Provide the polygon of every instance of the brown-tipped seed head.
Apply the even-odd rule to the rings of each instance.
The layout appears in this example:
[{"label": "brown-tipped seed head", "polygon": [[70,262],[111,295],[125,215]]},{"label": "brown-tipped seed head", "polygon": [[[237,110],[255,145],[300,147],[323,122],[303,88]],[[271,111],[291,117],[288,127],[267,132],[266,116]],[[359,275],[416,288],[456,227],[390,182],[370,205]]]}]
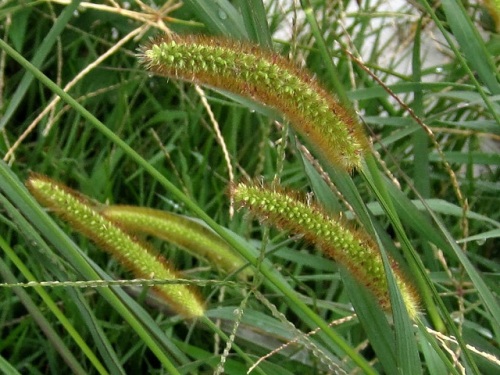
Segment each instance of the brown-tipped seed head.
[{"label": "brown-tipped seed head", "polygon": [[[341,220],[330,217],[320,208],[311,204],[307,204],[296,198],[293,194],[278,190],[240,183],[232,186],[231,193],[237,205],[247,208],[256,216],[282,229],[288,230],[294,233],[303,235],[305,239],[316,245],[322,251],[347,269],[362,284],[372,291],[382,308],[386,310],[390,309],[390,302],[387,281],[381,256],[379,250],[371,239],[359,230],[349,229]],[[392,268],[409,314],[412,319],[416,317],[418,310],[418,299],[414,290],[411,285],[399,271],[396,267]]]},{"label": "brown-tipped seed head", "polygon": [[309,143],[329,161],[348,170],[359,167],[362,159],[362,154],[368,147],[368,140],[354,114],[345,108],[329,93],[318,84],[308,73],[298,68],[288,60],[279,55],[250,44],[218,38],[191,35],[157,38],[141,49],[140,60],[150,70],[159,74],[226,90],[261,102],[278,110]]}]

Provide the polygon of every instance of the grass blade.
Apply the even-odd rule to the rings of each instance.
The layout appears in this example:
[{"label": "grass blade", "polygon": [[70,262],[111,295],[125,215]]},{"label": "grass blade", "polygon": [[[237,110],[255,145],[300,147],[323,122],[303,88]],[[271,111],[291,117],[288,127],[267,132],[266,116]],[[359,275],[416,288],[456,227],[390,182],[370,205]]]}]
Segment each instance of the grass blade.
[{"label": "grass blade", "polygon": [[[65,362],[74,373],[83,375],[87,374],[76,358],[67,347],[63,340],[52,327],[43,314],[26,292],[20,288],[12,288],[18,297],[28,311],[33,320],[37,323],[42,330],[53,347],[58,351]],[[0,257],[0,273],[2,277],[7,283],[14,284],[18,282],[18,281],[12,273],[6,263]]]},{"label": "grass blade", "polygon": [[251,2],[244,0],[238,0],[237,4],[243,19],[246,30],[250,40],[255,42],[264,48],[273,49],[271,36],[267,22],[265,8],[262,0],[255,0]]},{"label": "grass blade", "polygon": [[489,89],[492,94],[496,95],[500,94],[500,86],[498,74],[498,68],[493,61],[485,46],[482,38],[477,29],[472,23],[470,17],[466,13],[464,8],[459,1],[447,0],[441,1],[446,17],[447,22],[473,69],[475,70],[482,81]]},{"label": "grass blade", "polygon": [[246,39],[247,35],[245,30],[242,25],[244,25],[241,16],[230,2],[226,0],[183,0],[185,6],[192,9],[197,17],[204,22],[207,28],[210,33],[226,35],[236,39]]}]

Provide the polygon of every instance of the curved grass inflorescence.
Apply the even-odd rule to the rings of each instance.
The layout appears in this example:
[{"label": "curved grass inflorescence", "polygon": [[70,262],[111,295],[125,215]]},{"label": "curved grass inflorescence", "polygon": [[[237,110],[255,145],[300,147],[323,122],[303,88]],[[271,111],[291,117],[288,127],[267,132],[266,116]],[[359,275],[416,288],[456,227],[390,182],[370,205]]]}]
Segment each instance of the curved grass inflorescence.
[{"label": "curved grass inflorescence", "polygon": [[225,241],[209,229],[191,219],[168,212],[148,208],[131,206],[114,205],[98,207],[98,210],[103,216],[116,223],[122,228],[131,233],[142,233],[152,235],[174,244],[196,256],[204,259],[224,271],[229,273],[239,271],[238,276],[243,280],[247,280],[253,276],[253,270],[248,267],[244,268],[246,261],[235,253]]},{"label": "curved grass inflorescence", "polygon": [[214,37],[198,36],[181,36],[175,35],[157,38],[142,48],[139,57],[143,64],[154,73],[222,89],[251,98],[278,110],[309,143],[329,161],[349,171],[360,166],[363,152],[368,148],[369,141],[355,115],[343,106],[314,79],[311,75],[282,56],[254,45],[247,43]]},{"label": "curved grass inflorescence", "polygon": [[[375,296],[382,308],[388,312],[391,306],[388,291],[388,285],[380,252],[375,243],[364,233],[353,229],[349,229],[339,219],[335,219],[326,214],[321,208],[311,204],[306,204],[290,193],[258,186],[240,183],[232,186],[231,191],[235,204],[248,209],[257,217],[279,228],[303,235],[305,239],[314,244],[323,252],[348,270],[359,282],[367,287]],[[414,289],[398,269],[396,263],[392,261],[392,266],[398,287],[399,287],[410,317],[414,319],[418,313],[418,298]]]},{"label": "curved grass inflorescence", "polygon": [[[132,237],[91,207],[88,200],[80,194],[43,176],[32,174],[25,184],[33,195],[41,204],[50,209],[66,221],[77,231],[89,238],[133,272],[136,277],[148,279],[153,278],[169,280],[175,280],[177,276],[176,272],[170,267],[165,259],[148,246]],[[188,318],[201,317],[204,313],[204,308],[198,296],[190,286],[171,284],[169,285],[156,285],[152,288],[158,296],[168,302],[174,311]]]}]

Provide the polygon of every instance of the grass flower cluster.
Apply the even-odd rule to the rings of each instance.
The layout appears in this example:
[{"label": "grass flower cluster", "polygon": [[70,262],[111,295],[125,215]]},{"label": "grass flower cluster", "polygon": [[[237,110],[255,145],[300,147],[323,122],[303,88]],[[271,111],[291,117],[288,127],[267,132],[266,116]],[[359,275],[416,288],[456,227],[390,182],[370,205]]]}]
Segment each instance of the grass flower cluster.
[{"label": "grass flower cluster", "polygon": [[[109,253],[130,270],[139,278],[155,278],[169,280],[177,279],[177,274],[165,259],[148,246],[132,237],[91,207],[88,201],[79,194],[45,177],[33,175],[27,181],[28,188],[38,201],[69,223],[76,230],[89,238]],[[169,303],[173,310],[187,317],[198,317],[204,315],[204,308],[197,294],[189,287],[185,285],[157,285],[152,288],[158,295]]]},{"label": "grass flower cluster", "polygon": [[[337,373],[346,374],[478,375],[500,373],[499,204],[500,77],[498,71],[500,17],[499,0],[394,2],[305,0],[279,1],[160,0],[152,5],[145,2],[47,0],[39,2],[2,1],[0,48],[0,287],[1,332],[0,373],[149,374],[228,373],[253,375]],[[172,307],[173,315],[133,297],[120,287],[144,285]],[[90,240],[74,241],[70,226],[87,236],[117,262],[106,263],[88,253]],[[148,241],[168,241],[191,254],[171,250],[165,260]],[[184,281],[170,264],[203,265],[188,271],[194,277]],[[299,245],[285,235],[292,232],[319,253],[293,251]],[[109,273],[123,262],[132,277],[114,281]],[[247,220],[241,212],[232,216],[232,205],[260,220]],[[99,203],[108,201],[133,206],[109,206]],[[304,198],[299,191],[310,191],[314,199]],[[274,181],[269,184],[234,181]],[[54,213],[70,224],[49,217]],[[64,186],[78,186],[81,194]]]},{"label": "grass flower cluster", "polygon": [[311,145],[325,156],[329,161],[349,170],[360,166],[362,155],[368,146],[368,141],[354,114],[339,103],[332,94],[327,92],[306,72],[298,68],[288,60],[279,55],[250,44],[219,38],[189,35],[185,36],[174,35],[155,39],[143,48],[139,58],[147,68],[155,73],[222,89],[257,100],[280,111],[290,122],[296,131],[310,141]]},{"label": "grass flower cluster", "polygon": [[[305,239],[317,246],[323,252],[348,270],[359,282],[367,287],[374,295],[383,309],[389,311],[391,307],[386,276],[380,252],[372,240],[363,232],[349,228],[338,218],[333,218],[328,215],[319,207],[312,204],[306,204],[292,194],[278,190],[240,183],[233,186],[231,192],[236,204],[249,209],[254,215],[279,228],[290,231],[295,234],[303,235]],[[398,269],[396,264],[392,262],[393,270],[410,317],[414,319],[418,312],[418,299],[414,290],[411,285]]]},{"label": "grass flower cluster", "polygon": [[206,260],[223,271],[229,273],[239,271],[238,276],[243,280],[247,280],[253,275],[253,271],[248,267],[244,269],[245,263],[243,259],[235,253],[224,240],[203,225],[183,216],[163,211],[141,207],[112,205],[114,206],[102,206],[98,208],[99,213],[120,226],[128,232],[147,234],[155,236],[182,248],[195,256]]}]

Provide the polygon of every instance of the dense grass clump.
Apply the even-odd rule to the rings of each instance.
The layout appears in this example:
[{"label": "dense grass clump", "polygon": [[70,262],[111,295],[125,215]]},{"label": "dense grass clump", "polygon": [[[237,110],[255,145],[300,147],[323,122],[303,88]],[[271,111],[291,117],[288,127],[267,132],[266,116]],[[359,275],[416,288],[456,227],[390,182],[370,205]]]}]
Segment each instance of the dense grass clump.
[{"label": "dense grass clump", "polygon": [[[500,197],[499,14],[496,1],[387,2],[357,1],[258,1],[168,0],[157,2],[72,2],[64,0],[2,2],[0,37],[0,221],[0,373],[153,374],[239,374],[356,373],[379,374],[494,374],[500,372],[500,315],[499,292]],[[42,207],[24,184],[33,172],[65,186],[106,225],[108,219],[128,238],[118,245],[127,253],[130,242],[139,243],[177,270],[174,277],[157,278],[143,270],[139,276],[101,249],[107,246],[72,231],[68,215],[53,216],[53,206]],[[186,40],[224,42],[219,53],[246,82],[238,80],[238,91],[218,81],[207,82],[187,72],[148,71],[137,59],[153,41]],[[369,244],[369,256],[376,254],[376,286],[348,268],[349,258],[337,263],[321,254],[333,239],[331,217],[354,234],[354,252]],[[132,207],[139,213],[175,222],[174,230],[195,230],[190,236],[157,236],[159,230],[112,219],[109,207]],[[237,207],[257,210],[236,194],[235,187],[249,185],[301,197],[299,201],[273,202],[273,212],[262,212],[271,196],[253,217]],[[174,284],[180,290],[197,290],[194,315],[174,308],[170,299],[158,298],[154,291]],[[296,215],[295,208],[322,216],[305,228],[322,229],[319,235],[284,225],[275,211]],[[205,47],[202,61],[191,51],[180,59],[197,68],[211,59]],[[351,256],[365,272],[372,264],[357,252]],[[348,233],[334,232],[337,247],[345,246]],[[311,133],[319,123],[334,140]],[[408,294],[419,304],[408,311]],[[192,241],[199,233],[208,242]],[[207,253],[189,252],[198,245]],[[330,120],[337,125],[331,134]]]}]

